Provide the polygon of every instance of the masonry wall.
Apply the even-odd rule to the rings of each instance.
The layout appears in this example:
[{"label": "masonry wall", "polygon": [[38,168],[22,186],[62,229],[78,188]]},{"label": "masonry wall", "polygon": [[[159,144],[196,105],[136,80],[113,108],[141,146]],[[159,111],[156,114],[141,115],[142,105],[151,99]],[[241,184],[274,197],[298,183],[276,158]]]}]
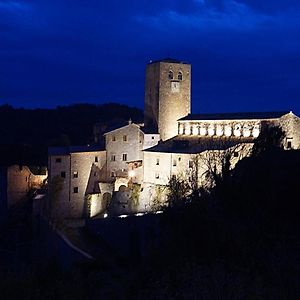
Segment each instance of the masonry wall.
[{"label": "masonry wall", "polygon": [[[158,131],[162,140],[165,140],[177,135],[177,120],[187,115],[191,112],[191,103],[190,99],[191,87],[191,65],[180,63],[156,62],[147,65],[146,73],[145,96],[144,112],[145,116],[145,127],[151,127]],[[169,79],[169,72],[172,72],[173,78]],[[182,79],[178,77],[181,72],[182,76]]]},{"label": "masonry wall", "polygon": [[[58,216],[61,218],[79,218],[83,217],[85,213],[86,197],[87,194],[100,194],[99,183],[100,173],[101,167],[106,163],[106,154],[105,150],[100,152],[92,152],[72,153],[68,155],[56,156],[49,156],[50,176],[50,187],[53,182],[54,176],[58,178],[61,184],[61,189],[58,194],[58,198],[54,200],[50,190],[50,198],[53,216]],[[98,207],[98,205],[94,203],[97,200],[93,199],[94,206]],[[102,201],[102,196],[100,196],[98,201]],[[57,162],[57,158],[61,160],[61,162]]]},{"label": "masonry wall", "polygon": [[285,149],[288,149],[288,142],[292,143],[291,144],[291,148],[294,149],[300,149],[300,118],[293,114],[294,113],[290,113],[280,118],[279,123],[282,127],[283,131],[285,132],[285,136],[284,145]]},{"label": "masonry wall", "polygon": [[[143,147],[143,134],[137,125],[133,124],[128,125],[113,131],[106,134],[106,140],[107,162],[107,170],[108,176],[112,177],[121,176],[127,177],[128,165],[128,161],[142,160],[142,153],[141,151]],[[126,154],[126,160],[124,160],[123,154]]]},{"label": "masonry wall", "polygon": [[14,165],[7,168],[7,202],[8,208],[24,200],[31,189],[36,189],[41,188],[42,184],[47,177],[47,175],[34,175],[27,166],[22,166]]}]

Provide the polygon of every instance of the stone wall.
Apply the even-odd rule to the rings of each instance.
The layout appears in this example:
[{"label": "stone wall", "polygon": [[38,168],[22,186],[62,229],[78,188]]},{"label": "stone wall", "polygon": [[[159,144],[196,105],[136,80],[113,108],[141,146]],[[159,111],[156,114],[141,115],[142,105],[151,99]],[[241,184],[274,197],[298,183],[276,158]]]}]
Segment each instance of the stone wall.
[{"label": "stone wall", "polygon": [[205,136],[212,136],[229,138],[230,137],[247,138],[251,137],[255,138],[259,136],[261,129],[261,120],[212,120],[204,121],[198,120],[200,121],[178,121],[178,134],[182,135]]},{"label": "stone wall", "polygon": [[[107,164],[107,170],[108,176],[112,177],[121,176],[127,177],[128,165],[128,161],[142,160],[142,153],[141,151],[143,147],[143,134],[138,125],[134,124],[130,124],[113,131],[107,133],[105,137],[106,137]],[[123,156],[126,155],[126,157]]]},{"label": "stone wall", "polygon": [[280,118],[279,123],[285,133],[284,146],[286,150],[293,149],[300,149],[300,118],[291,112],[287,114]]},{"label": "stone wall", "polygon": [[[146,73],[145,96],[144,112],[145,118],[145,126],[151,128],[151,127],[159,133],[162,140],[165,140],[177,135],[177,120],[187,115],[191,112],[191,104],[190,100],[191,86],[191,65],[182,63],[156,62],[147,65]],[[168,74],[172,74],[171,78]],[[178,77],[180,73],[182,77]]]},{"label": "stone wall", "polygon": [[[50,199],[52,206],[54,215],[58,215],[62,218],[81,218],[85,215],[86,195],[99,193],[99,188],[98,183],[101,176],[100,171],[106,160],[106,151],[96,151],[94,152],[90,152],[70,153],[69,155],[53,156],[49,156],[50,176]],[[59,191],[57,199],[53,199],[53,195],[51,195],[51,184],[53,184],[55,177],[60,179],[61,185],[61,190]],[[99,201],[101,201],[101,197],[99,197]],[[92,202],[96,201],[94,198]]]},{"label": "stone wall", "polygon": [[34,175],[27,166],[22,166],[14,165],[7,168],[7,200],[8,208],[16,204],[25,199],[28,193],[32,189],[37,189],[41,188],[48,175],[47,174],[43,175]]}]

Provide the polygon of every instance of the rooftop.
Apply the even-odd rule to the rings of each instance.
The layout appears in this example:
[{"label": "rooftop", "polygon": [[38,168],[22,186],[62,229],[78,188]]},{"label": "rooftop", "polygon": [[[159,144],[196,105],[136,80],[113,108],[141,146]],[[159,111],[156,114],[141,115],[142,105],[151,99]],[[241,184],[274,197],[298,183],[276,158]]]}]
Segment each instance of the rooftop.
[{"label": "rooftop", "polygon": [[170,63],[185,64],[189,64],[189,63],[179,60],[172,58],[168,57],[160,60],[154,60],[156,61],[149,60],[151,61],[147,64],[152,64],[161,62],[166,63]]},{"label": "rooftop", "polygon": [[265,119],[263,120],[270,119],[274,119],[279,118],[289,113],[289,111],[281,111],[277,112],[252,112],[230,113],[224,113],[202,114],[190,114],[178,120],[179,121],[187,121],[206,120],[246,120],[244,119],[250,120]]},{"label": "rooftop", "polygon": [[74,146],[56,147],[49,147],[48,150],[48,154],[49,156],[60,155],[67,155],[72,153],[91,152],[96,152],[105,150],[103,148],[103,147],[96,145],[90,145],[92,146],[86,145],[88,146]]},{"label": "rooftop", "polygon": [[209,150],[224,150],[234,146],[238,144],[245,143],[253,143],[254,138],[239,138],[233,137],[227,138],[213,137],[203,136],[205,137],[193,136],[187,136],[179,135],[172,138],[163,142],[162,142],[155,146],[144,150],[146,152],[152,152],[175,153],[179,153],[194,154],[203,152]]}]

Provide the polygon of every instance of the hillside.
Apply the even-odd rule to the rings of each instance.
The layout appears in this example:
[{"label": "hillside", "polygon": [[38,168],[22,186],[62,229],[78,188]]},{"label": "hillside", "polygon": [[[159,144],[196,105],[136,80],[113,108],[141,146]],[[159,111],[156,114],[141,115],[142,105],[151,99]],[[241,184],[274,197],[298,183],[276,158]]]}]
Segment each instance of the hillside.
[{"label": "hillside", "polygon": [[47,150],[48,146],[73,145],[82,145],[94,142],[93,130],[95,123],[99,124],[97,134],[100,135],[108,128],[114,124],[128,121],[130,118],[135,122],[141,122],[143,118],[142,111],[136,108],[132,108],[127,106],[113,103],[100,105],[84,104],[79,104],[68,106],[60,106],[55,109],[18,109],[8,105],[0,106],[0,164],[9,164],[13,163],[28,164],[41,164],[45,165],[47,162]]}]

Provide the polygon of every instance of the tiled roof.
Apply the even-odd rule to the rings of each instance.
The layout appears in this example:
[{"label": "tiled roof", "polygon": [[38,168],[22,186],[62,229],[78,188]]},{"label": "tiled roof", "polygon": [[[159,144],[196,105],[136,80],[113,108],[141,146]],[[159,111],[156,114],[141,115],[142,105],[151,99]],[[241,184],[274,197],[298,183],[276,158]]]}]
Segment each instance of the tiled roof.
[{"label": "tiled roof", "polygon": [[49,156],[60,155],[67,155],[71,153],[90,152],[104,151],[103,147],[96,145],[97,146],[92,145],[90,146],[75,146],[57,147],[49,147],[48,150],[48,154]]},{"label": "tiled roof", "polygon": [[281,111],[277,112],[253,112],[231,113],[224,113],[202,114],[190,114],[178,120],[180,121],[184,121],[207,120],[241,120],[248,119],[246,120],[255,119],[274,119],[279,118],[289,113],[289,111]]},{"label": "tiled roof", "polygon": [[223,150],[234,146],[241,143],[253,143],[254,139],[252,138],[237,138],[233,137],[227,138],[213,137],[183,136],[177,136],[170,139],[160,143],[153,147],[144,150],[144,152],[153,152],[176,153],[184,153],[191,154],[200,153],[204,151],[211,150]]}]

